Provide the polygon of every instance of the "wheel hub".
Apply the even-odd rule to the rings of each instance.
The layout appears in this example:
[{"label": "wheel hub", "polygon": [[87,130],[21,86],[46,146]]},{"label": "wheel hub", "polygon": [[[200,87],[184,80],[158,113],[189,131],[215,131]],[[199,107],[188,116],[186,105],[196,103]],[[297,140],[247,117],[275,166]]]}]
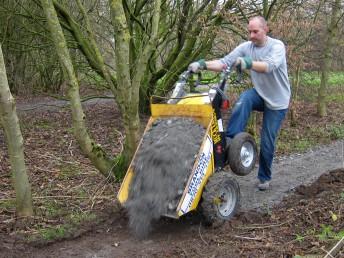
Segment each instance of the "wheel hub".
[{"label": "wheel hub", "polygon": [[248,142],[247,142],[243,144],[240,152],[240,156],[241,162],[244,167],[250,167],[254,159],[254,147]]},{"label": "wheel hub", "polygon": [[233,193],[232,189],[224,188],[223,190],[222,188],[221,194],[215,199],[218,200],[217,207],[218,205],[218,210],[221,215],[225,217],[232,213],[236,205],[237,198],[235,194],[236,193]]}]

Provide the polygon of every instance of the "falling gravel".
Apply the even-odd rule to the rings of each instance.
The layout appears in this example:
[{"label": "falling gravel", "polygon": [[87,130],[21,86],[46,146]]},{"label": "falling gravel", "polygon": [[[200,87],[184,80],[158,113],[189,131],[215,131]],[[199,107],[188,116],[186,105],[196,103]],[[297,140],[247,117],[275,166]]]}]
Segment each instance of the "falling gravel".
[{"label": "falling gravel", "polygon": [[128,199],[126,203],[126,207],[129,215],[129,225],[134,234],[139,238],[143,238],[147,236],[151,229],[151,222],[159,218],[163,215],[170,213],[175,213],[178,202],[182,194],[201,145],[205,130],[202,126],[190,118],[175,117],[168,119],[159,119],[154,122],[151,128],[144,134],[141,146],[136,156],[133,167],[134,169],[134,177],[131,185]]}]

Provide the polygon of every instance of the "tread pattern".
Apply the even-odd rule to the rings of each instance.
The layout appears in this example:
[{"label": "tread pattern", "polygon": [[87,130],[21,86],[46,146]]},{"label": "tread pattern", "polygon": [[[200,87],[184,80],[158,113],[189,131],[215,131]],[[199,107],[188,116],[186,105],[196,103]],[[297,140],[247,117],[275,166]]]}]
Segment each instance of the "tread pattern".
[{"label": "tread pattern", "polygon": [[[249,174],[253,169],[255,165],[257,158],[257,146],[255,141],[253,137],[249,134],[245,132],[244,132],[237,134],[233,139],[230,144],[228,154],[228,159],[232,172],[239,176],[245,176]],[[242,164],[240,156],[240,152],[242,147],[246,142],[248,142],[253,146],[254,150],[254,157],[252,162],[250,166],[245,168]]]},{"label": "tread pattern", "polygon": [[[225,221],[231,219],[235,214],[239,208],[240,204],[240,190],[238,182],[234,178],[230,176],[229,172],[222,171],[213,174],[209,179],[206,185],[202,194],[202,200],[201,204],[202,212],[205,218],[207,223],[214,224],[221,224]],[[233,211],[227,216],[223,216],[219,213],[218,206],[216,203],[216,200],[219,196],[219,191],[225,187],[231,189],[232,193],[236,195],[234,207]]]}]

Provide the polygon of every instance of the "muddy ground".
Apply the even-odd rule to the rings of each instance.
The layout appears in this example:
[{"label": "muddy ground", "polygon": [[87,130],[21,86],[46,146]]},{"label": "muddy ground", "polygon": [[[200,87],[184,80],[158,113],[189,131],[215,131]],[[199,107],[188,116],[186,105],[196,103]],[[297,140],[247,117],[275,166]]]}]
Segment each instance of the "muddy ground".
[{"label": "muddy ground", "polygon": [[[320,258],[337,243],[344,234],[344,142],[339,140],[315,147],[304,153],[296,153],[285,155],[278,154],[274,164],[274,172],[271,190],[264,192],[254,189],[255,171],[249,176],[239,179],[242,196],[241,211],[234,219],[217,228],[208,227],[202,224],[201,216],[196,213],[177,220],[164,218],[154,224],[154,231],[144,240],[137,240],[128,229],[128,221],[126,213],[114,199],[120,184],[110,183],[97,173],[87,160],[81,154],[71,135],[69,113],[67,109],[62,109],[55,103],[41,110],[42,105],[35,101],[37,108],[23,102],[19,111],[25,142],[27,163],[33,190],[36,213],[35,223],[23,223],[15,219],[14,208],[10,206],[1,206],[0,215],[0,257],[7,257],[292,257],[296,255],[317,254]],[[109,101],[95,101],[85,107],[92,135],[112,154],[117,153],[121,146],[122,128],[116,107]],[[28,238],[28,236],[37,236],[41,229],[36,227],[38,223],[43,229],[65,223],[64,213],[52,214],[47,211],[45,200],[54,195],[62,211],[71,210],[86,213],[91,211],[97,214],[97,219],[80,223],[76,229],[55,239]],[[10,184],[9,165],[2,131],[0,131],[0,174],[1,186],[0,197],[3,202],[14,197]],[[304,110],[305,121],[317,123],[314,107],[310,106]],[[344,122],[341,111],[336,118]],[[338,111],[338,106],[334,106],[332,111]],[[325,124],[330,121],[321,121]]]}]

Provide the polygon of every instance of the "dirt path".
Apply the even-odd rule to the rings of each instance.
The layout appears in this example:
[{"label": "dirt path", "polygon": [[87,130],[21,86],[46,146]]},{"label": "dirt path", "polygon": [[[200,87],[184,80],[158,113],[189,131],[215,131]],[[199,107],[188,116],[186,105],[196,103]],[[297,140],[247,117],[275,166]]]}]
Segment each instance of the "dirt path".
[{"label": "dirt path", "polygon": [[[17,100],[16,107],[17,111],[21,113],[26,112],[24,113],[30,112],[51,111],[58,111],[62,109],[63,108],[69,107],[70,103],[70,102],[66,100],[62,100],[54,99],[50,97],[38,97],[34,98],[22,99]],[[99,97],[91,98],[83,102],[82,103],[83,106],[88,105],[92,105],[108,103],[113,103],[113,96],[109,94]]]},{"label": "dirt path", "polygon": [[[177,220],[164,219],[157,223],[155,231],[145,241],[140,241],[134,238],[127,229],[127,220],[123,211],[117,214],[112,220],[113,222],[104,226],[77,239],[56,243],[47,247],[27,251],[37,257],[131,257],[188,257],[188,250],[185,249],[185,243],[195,242],[200,253],[196,256],[207,256],[202,251],[206,252],[208,243],[202,239],[202,235],[212,234],[216,236],[216,231],[202,227],[199,218],[194,217]],[[285,197],[292,193],[294,188],[302,184],[309,184],[314,181],[322,174],[336,168],[344,168],[344,141],[338,141],[326,146],[317,147],[303,154],[295,154],[290,156],[277,158],[274,165],[274,172],[271,191],[261,192],[254,188],[255,174],[242,178],[238,178],[241,187],[242,197],[242,206],[241,211],[244,212],[254,209],[265,211],[273,205],[278,203]],[[194,257],[194,253],[190,255]],[[221,251],[219,253],[221,258]]]},{"label": "dirt path", "polygon": [[290,156],[277,158],[276,159],[273,166],[273,177],[271,187],[272,188],[265,193],[254,188],[254,183],[256,179],[256,174],[253,173],[246,177],[238,178],[240,184],[242,196],[242,211],[247,211],[251,209],[263,209],[271,208],[271,206],[278,203],[298,186],[302,184],[309,184],[315,181],[320,175],[337,168],[344,168],[344,141],[338,141],[328,145],[314,148],[303,154],[294,154]]}]

